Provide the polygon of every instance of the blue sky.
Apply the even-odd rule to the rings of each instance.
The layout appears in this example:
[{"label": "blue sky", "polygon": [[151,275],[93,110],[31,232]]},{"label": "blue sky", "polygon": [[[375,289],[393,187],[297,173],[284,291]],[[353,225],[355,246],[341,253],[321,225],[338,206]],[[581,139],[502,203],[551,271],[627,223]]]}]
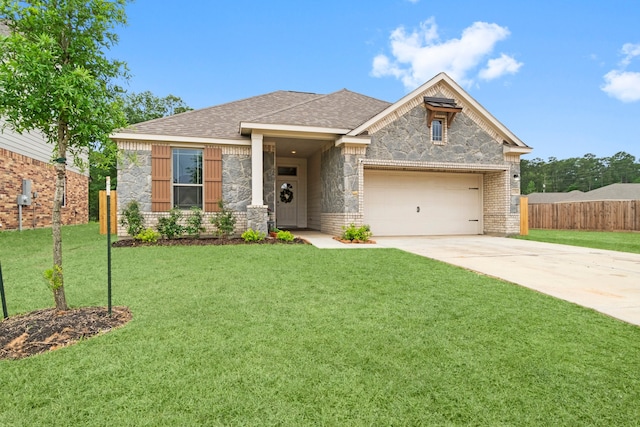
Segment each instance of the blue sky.
[{"label": "blue sky", "polygon": [[588,152],[604,158],[622,150],[640,158],[640,2],[633,0],[517,1],[349,0],[296,1],[218,0],[137,0],[127,6],[129,26],[118,29],[120,41],[109,55],[127,62],[132,76],[126,88],[137,93],[148,89],[158,96],[177,95],[193,108],[202,108],[278,90],[330,93],[345,88],[393,103],[440,71],[445,71],[500,121],[535,150],[524,158],[581,157]]}]

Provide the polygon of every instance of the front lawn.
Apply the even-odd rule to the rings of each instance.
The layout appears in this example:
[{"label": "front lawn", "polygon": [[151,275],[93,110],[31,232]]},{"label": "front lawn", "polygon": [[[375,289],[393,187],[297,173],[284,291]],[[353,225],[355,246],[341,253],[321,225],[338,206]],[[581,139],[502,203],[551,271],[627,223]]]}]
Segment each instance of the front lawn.
[{"label": "front lawn", "polygon": [[640,253],[640,233],[628,232],[580,231],[582,230],[554,230],[532,229],[527,236],[514,236],[520,239],[570,245],[625,252]]},{"label": "front lawn", "polygon": [[[122,328],[69,347],[22,360],[0,360],[0,424],[4,426],[62,425],[296,425],[637,425],[640,415],[640,329],[589,310],[504,282],[418,256],[391,249],[349,250],[323,250],[301,245],[115,248],[113,252],[114,305],[127,305],[134,319]],[[0,232],[0,256],[11,315],[53,305],[41,274],[50,265],[50,230]],[[63,228],[64,260],[67,299],[72,306],[106,305],[106,239],[93,224]]]}]

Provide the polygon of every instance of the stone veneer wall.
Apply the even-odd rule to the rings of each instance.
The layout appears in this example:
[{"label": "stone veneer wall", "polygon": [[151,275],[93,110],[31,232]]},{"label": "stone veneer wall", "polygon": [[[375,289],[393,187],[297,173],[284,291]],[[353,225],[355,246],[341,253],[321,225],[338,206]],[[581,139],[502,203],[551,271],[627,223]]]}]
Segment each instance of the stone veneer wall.
[{"label": "stone veneer wall", "polygon": [[457,114],[448,131],[447,143],[442,145],[434,144],[430,141],[429,130],[426,123],[426,108],[422,105],[414,108],[404,115],[372,135],[372,141],[367,150],[367,159],[403,161],[448,162],[475,164],[504,164],[503,148],[500,144],[468,117],[463,113]]},{"label": "stone veneer wall", "polygon": [[[32,192],[38,192],[38,197],[32,200],[31,206],[23,206],[22,213],[22,228],[38,228],[50,226],[51,222],[53,201],[55,190],[55,172],[52,165],[5,149],[0,148],[0,175],[3,181],[0,187],[0,226],[2,230],[19,228],[17,197],[22,191],[22,179],[28,179],[32,180]],[[66,204],[61,211],[63,225],[83,224],[88,222],[88,176],[67,170],[66,195]]]},{"label": "stone veneer wall", "polygon": [[270,150],[263,153],[263,186],[264,204],[267,205],[270,212],[275,212],[275,192],[276,174],[275,147],[264,147]]},{"label": "stone veneer wall", "polygon": [[344,183],[344,164],[345,160],[341,149],[337,147],[330,147],[321,153],[321,165],[322,201],[321,205],[322,213],[344,213],[344,196],[345,192]]}]

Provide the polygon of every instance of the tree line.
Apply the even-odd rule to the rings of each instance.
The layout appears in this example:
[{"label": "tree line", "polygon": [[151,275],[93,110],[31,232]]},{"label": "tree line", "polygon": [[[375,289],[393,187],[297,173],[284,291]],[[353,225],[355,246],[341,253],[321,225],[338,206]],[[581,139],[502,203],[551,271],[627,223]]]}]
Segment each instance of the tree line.
[{"label": "tree line", "polygon": [[640,183],[640,162],[631,154],[621,151],[609,157],[598,157],[590,153],[586,154],[582,157],[574,157],[566,159],[559,159],[550,156],[546,161],[540,158],[535,158],[531,160],[521,160],[521,194],[528,194],[536,192],[567,192],[575,190],[586,192],[615,183]]}]

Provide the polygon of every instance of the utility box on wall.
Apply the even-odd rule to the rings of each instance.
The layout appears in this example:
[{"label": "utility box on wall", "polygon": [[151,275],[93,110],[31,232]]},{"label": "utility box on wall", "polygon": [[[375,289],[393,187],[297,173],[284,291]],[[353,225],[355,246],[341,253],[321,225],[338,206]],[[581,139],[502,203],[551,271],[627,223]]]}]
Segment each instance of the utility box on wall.
[{"label": "utility box on wall", "polygon": [[23,206],[30,206],[31,204],[31,200],[28,196],[24,194],[21,194],[17,196],[17,204]]},{"label": "utility box on wall", "polygon": [[31,204],[31,180],[25,179],[23,179],[22,184],[22,194],[18,195],[17,200],[17,204],[19,205],[26,206],[30,206]]}]

